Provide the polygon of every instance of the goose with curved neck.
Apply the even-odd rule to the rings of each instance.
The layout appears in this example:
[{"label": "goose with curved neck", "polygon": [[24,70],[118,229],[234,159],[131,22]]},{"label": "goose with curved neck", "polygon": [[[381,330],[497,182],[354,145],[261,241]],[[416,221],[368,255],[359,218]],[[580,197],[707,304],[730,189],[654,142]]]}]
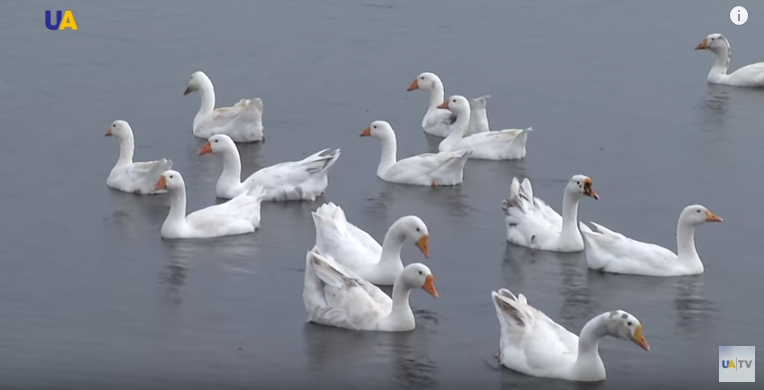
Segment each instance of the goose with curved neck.
[{"label": "goose with curved neck", "polygon": [[216,134],[227,134],[234,142],[257,142],[264,141],[262,120],[263,104],[261,98],[243,99],[231,107],[223,107],[215,109],[215,92],[212,82],[204,72],[198,71],[192,74],[183,95],[187,95],[195,91],[199,91],[201,96],[201,106],[194,118],[193,125],[193,132],[194,136],[207,139]]},{"label": "goose with curved neck", "polygon": [[527,375],[574,381],[601,381],[606,379],[606,371],[598,350],[600,340],[608,336],[635,343],[647,352],[650,347],[643,334],[642,325],[636,317],[622,310],[617,310],[600,314],[587,322],[577,336],[556,323],[542,312],[527,303],[527,298],[522,294],[516,296],[507,289],[501,289],[497,292],[492,291],[491,295],[500,325],[500,353],[497,358],[501,365]]},{"label": "goose with curved neck", "polygon": [[[420,90],[429,91],[429,100],[428,109],[422,121],[421,125],[424,131],[429,134],[442,137],[446,137],[450,132],[450,128],[455,119],[453,114],[446,110],[437,107],[444,102],[445,95],[444,86],[440,78],[436,74],[429,72],[424,72],[418,76],[410,85],[406,91]],[[474,114],[469,122],[466,132],[467,135],[489,131],[489,126],[486,109],[486,100],[491,95],[485,95],[471,100],[470,104]]]},{"label": "goose with curved neck", "polygon": [[674,276],[695,275],[704,273],[704,267],[696,249],[694,237],[695,229],[706,222],[722,222],[722,218],[716,215],[705,207],[701,205],[690,205],[683,210],[677,222],[677,254],[668,249],[653,244],[637,241],[592,222],[597,231],[584,231],[583,236],[586,241],[586,255],[588,267],[604,272],[650,276]]},{"label": "goose with curved neck", "polygon": [[125,120],[116,120],[111,125],[104,136],[112,136],[118,139],[120,143],[120,154],[106,181],[107,186],[121,191],[128,192],[138,195],[147,194],[157,194],[166,193],[166,190],[154,190],[154,185],[164,171],[172,168],[172,161],[167,159],[158,160],[146,162],[133,162],[134,150],[134,136],[130,125]]},{"label": "goose with curved neck", "polygon": [[455,95],[450,97],[438,107],[449,110],[455,114],[456,118],[450,130],[450,134],[439,144],[439,151],[443,152],[469,149],[473,152],[469,158],[477,159],[498,160],[509,160],[525,158],[526,152],[526,146],[528,134],[533,128],[521,129],[509,129],[479,133],[465,136],[471,119],[471,110],[469,102],[463,96]]},{"label": "goose with curved neck", "polygon": [[397,143],[395,133],[388,121],[373,121],[361,134],[362,137],[372,137],[378,139],[381,144],[381,155],[377,170],[377,176],[383,180],[397,183],[415,185],[444,186],[460,184],[463,180],[463,169],[472,152],[468,150],[460,150],[452,152],[442,152],[435,154],[430,153],[413,156],[397,161]]},{"label": "goose with curved neck", "polygon": [[716,33],[707,36],[694,50],[710,50],[715,56],[715,61],[708,75],[707,79],[708,83],[747,87],[760,87],[764,86],[764,62],[755,63],[740,68],[728,75],[728,72],[731,60],[731,46],[727,38],[720,34]]},{"label": "goose with curved neck", "polygon": [[260,225],[260,205],[265,194],[264,188],[259,186],[226,202],[201,209],[186,215],[187,206],[185,184],[180,172],[169,170],[163,173],[155,185],[155,189],[165,189],[169,193],[170,201],[170,209],[168,215],[161,228],[161,237],[168,239],[191,238],[207,238],[242,234],[254,232]]},{"label": "goose with curved neck", "polygon": [[352,271],[335,262],[331,256],[323,254],[315,247],[307,254],[303,298],[309,322],[323,325],[356,330],[393,332],[410,331],[415,329],[415,318],[409,302],[410,293],[413,288],[421,288],[438,299],[438,293],[434,285],[434,278],[429,268],[421,263],[408,264],[395,278],[391,297],[374,285],[365,280]]},{"label": "goose with curved neck", "polygon": [[340,156],[340,149],[331,150],[327,149],[322,150],[298,161],[283,162],[258,170],[241,182],[241,162],[238,150],[234,142],[228,135],[220,134],[211,137],[198,152],[199,156],[210,153],[220,155],[223,163],[223,169],[216,185],[216,196],[229,199],[258,186],[262,186],[267,190],[266,201],[294,201],[304,200],[313,201],[324,193],[328,185],[328,172]]},{"label": "goose with curved neck", "polygon": [[358,274],[362,278],[374,284],[381,285],[392,285],[404,267],[401,257],[401,251],[405,241],[413,241],[427,259],[429,256],[429,232],[427,226],[418,216],[405,216],[400,218],[389,227],[381,246],[367,233],[348,222],[342,209],[331,202],[323,205],[316,210],[312,214],[316,231],[316,240],[315,247],[322,253],[332,257],[336,262]]},{"label": "goose with curved neck", "polygon": [[[563,197],[562,216],[540,199],[533,196],[533,190],[529,179],[525,178],[521,185],[517,178],[513,178],[510,190],[510,197],[502,202],[507,232],[507,241],[514,244],[535,249],[559,252],[576,252],[584,250],[584,244],[578,222],[578,204],[583,197],[600,198],[592,186],[592,179],[583,175],[574,175],[566,185]],[[581,230],[590,231],[585,225],[581,225]]]}]

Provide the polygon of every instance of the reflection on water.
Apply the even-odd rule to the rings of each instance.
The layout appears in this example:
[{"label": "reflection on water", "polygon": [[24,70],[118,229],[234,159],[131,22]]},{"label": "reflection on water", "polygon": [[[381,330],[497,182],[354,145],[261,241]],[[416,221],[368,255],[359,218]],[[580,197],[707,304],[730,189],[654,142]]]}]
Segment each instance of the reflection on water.
[{"label": "reflection on water", "polygon": [[676,291],[674,299],[674,307],[676,311],[675,326],[674,333],[692,335],[696,336],[707,331],[710,320],[710,315],[717,311],[713,301],[704,298],[704,276],[696,276],[680,277],[675,280]]}]

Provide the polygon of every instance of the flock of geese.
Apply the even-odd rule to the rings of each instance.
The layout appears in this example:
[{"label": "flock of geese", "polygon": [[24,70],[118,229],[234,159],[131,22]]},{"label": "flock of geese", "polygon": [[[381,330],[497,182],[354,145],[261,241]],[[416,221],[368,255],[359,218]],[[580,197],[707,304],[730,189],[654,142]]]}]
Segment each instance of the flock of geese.
[{"label": "flock of geese", "polygon": [[[216,185],[216,195],[229,201],[186,214],[185,181],[169,159],[146,162],[133,162],[134,141],[132,129],[126,121],[114,121],[106,134],[120,140],[120,157],[106,180],[108,187],[137,194],[169,194],[170,211],[160,230],[163,239],[207,238],[255,232],[260,224],[260,207],[262,201],[314,201],[328,186],[328,173],[340,156],[340,150],[323,149],[299,161],[284,162],[258,170],[242,181],[240,157],[235,142],[263,142],[262,99],[243,99],[231,107],[215,108],[215,94],[212,82],[203,71],[192,73],[184,95],[197,91],[201,96],[201,106],[193,121],[193,135],[208,140],[197,154],[219,154],[223,168]],[[303,297],[309,322],[354,330],[398,332],[414,330],[416,321],[409,303],[410,290],[420,288],[437,298],[432,271],[422,263],[403,265],[400,252],[405,242],[412,242],[429,258],[429,231],[422,218],[405,215],[392,224],[380,245],[372,236],[349,222],[341,207],[327,202],[312,212],[317,241],[306,257]],[[578,221],[578,203],[585,198],[599,199],[590,177],[575,174],[564,188],[562,215],[535,196],[529,179],[512,179],[509,197],[502,202],[508,243],[540,250],[562,252],[585,252],[589,268],[609,273],[654,276],[696,275],[705,272],[693,240],[696,227],[707,222],[722,222],[721,218],[702,205],[689,205],[678,215],[676,252],[656,245],[637,241],[593,222],[594,229]],[[509,160],[524,158],[531,128],[490,131],[486,110],[486,95],[469,100],[456,94],[445,99],[444,84],[436,74],[420,73],[407,89],[429,92],[429,104],[421,124],[423,132],[442,137],[437,153],[428,153],[397,160],[396,135],[389,123],[375,120],[359,135],[378,139],[382,147],[376,176],[388,182],[436,187],[461,184],[467,159]],[[598,381],[606,379],[605,367],[598,353],[598,341],[607,335],[632,342],[649,351],[640,320],[621,309],[600,314],[586,323],[578,336],[572,333],[529,304],[526,296],[501,289],[490,293],[501,326],[499,364],[528,375],[579,381]],[[749,87],[764,86],[764,63],[751,64],[728,75],[730,44],[721,34],[710,34],[695,49],[712,51],[716,57],[707,82]],[[394,286],[389,297],[377,285]]]}]

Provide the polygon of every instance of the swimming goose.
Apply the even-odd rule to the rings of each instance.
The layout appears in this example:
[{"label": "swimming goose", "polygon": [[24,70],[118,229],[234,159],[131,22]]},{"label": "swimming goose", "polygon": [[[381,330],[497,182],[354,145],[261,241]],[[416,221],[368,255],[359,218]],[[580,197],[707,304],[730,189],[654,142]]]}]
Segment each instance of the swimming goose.
[{"label": "swimming goose", "polygon": [[729,74],[727,74],[731,60],[731,47],[729,41],[721,34],[715,33],[707,36],[694,50],[710,50],[715,56],[715,61],[708,75],[707,80],[708,83],[745,87],[764,87],[764,62],[759,62],[742,67]]},{"label": "swimming goose", "polygon": [[168,159],[164,159],[146,162],[133,162],[134,150],[134,136],[130,125],[125,120],[117,120],[112,123],[105,136],[112,136],[118,139],[120,143],[120,152],[119,157],[115,165],[112,169],[106,181],[107,186],[125,192],[130,192],[137,195],[148,194],[159,194],[166,193],[166,190],[155,190],[154,185],[164,171],[172,168],[172,161]]}]

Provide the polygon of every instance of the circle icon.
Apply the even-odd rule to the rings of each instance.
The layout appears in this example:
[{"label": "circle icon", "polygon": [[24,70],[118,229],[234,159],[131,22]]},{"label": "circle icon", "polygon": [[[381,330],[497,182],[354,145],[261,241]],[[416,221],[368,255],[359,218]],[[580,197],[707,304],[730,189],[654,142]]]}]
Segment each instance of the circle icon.
[{"label": "circle icon", "polygon": [[732,22],[736,25],[741,25],[745,24],[748,18],[748,11],[743,6],[737,6],[731,9],[730,18]]}]

